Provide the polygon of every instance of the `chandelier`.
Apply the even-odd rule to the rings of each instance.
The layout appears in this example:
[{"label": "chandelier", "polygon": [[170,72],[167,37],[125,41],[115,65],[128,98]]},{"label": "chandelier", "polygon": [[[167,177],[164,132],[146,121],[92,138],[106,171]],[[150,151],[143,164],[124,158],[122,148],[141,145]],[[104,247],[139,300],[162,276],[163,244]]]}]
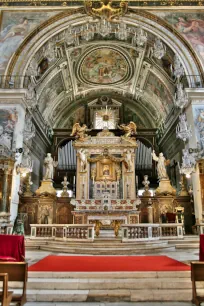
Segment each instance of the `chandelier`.
[{"label": "chandelier", "polygon": [[188,124],[187,122],[185,113],[184,113],[179,116],[179,122],[177,126],[176,127],[176,137],[182,139],[184,142],[189,139],[192,135],[191,125],[188,129]]},{"label": "chandelier", "polygon": [[186,175],[187,178],[190,178],[190,176],[195,170],[196,161],[194,156],[191,154],[190,154],[188,149],[183,149],[182,152],[183,152],[182,161],[182,166],[180,167],[178,162],[179,170],[180,174],[182,174]]},{"label": "chandelier", "polygon": [[103,38],[104,37],[112,33],[112,28],[111,23],[104,18],[100,19],[99,21],[96,25],[96,33],[100,34]]},{"label": "chandelier", "polygon": [[187,105],[188,101],[188,98],[186,93],[183,87],[183,84],[179,82],[177,85],[177,89],[175,95],[174,102],[176,106],[182,109],[183,108]]},{"label": "chandelier", "polygon": [[135,32],[133,37],[132,39],[132,43],[133,45],[142,46],[147,42],[147,34],[142,28],[138,28]]},{"label": "chandelier", "polygon": [[115,28],[115,37],[119,39],[120,40],[127,40],[129,35],[128,30],[127,24],[126,24],[122,22],[118,25],[117,30],[117,32]]},{"label": "chandelier", "polygon": [[175,55],[174,58],[174,63],[173,68],[171,64],[171,70],[174,76],[178,79],[182,76],[184,75],[184,69],[182,65],[178,56],[179,55]]},{"label": "chandelier", "polygon": [[161,59],[166,53],[166,47],[159,38],[156,38],[154,45],[152,49],[152,53],[153,57],[158,58],[156,59]]}]

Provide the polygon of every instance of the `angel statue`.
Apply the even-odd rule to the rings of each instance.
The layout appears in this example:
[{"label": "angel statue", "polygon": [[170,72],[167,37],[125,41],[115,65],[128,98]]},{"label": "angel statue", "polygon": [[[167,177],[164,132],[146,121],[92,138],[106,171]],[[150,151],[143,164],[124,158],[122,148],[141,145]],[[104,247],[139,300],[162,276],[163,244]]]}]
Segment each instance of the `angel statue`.
[{"label": "angel statue", "polygon": [[72,132],[70,135],[71,136],[75,136],[75,138],[79,141],[85,141],[88,136],[89,135],[84,133],[87,131],[90,131],[84,123],[81,127],[79,123],[76,123],[73,125]]},{"label": "angel statue", "polygon": [[122,129],[125,134],[122,136],[125,138],[129,138],[133,135],[136,135],[136,131],[137,127],[135,123],[131,121],[130,122],[130,123],[126,125],[124,124],[119,125],[118,127],[121,131]]},{"label": "angel statue", "polygon": [[158,162],[157,165],[157,171],[158,177],[160,181],[165,179],[169,179],[168,174],[167,176],[166,166],[170,164],[170,160],[166,160],[164,156],[163,157],[163,153],[159,153],[159,156],[157,157],[154,150],[153,151],[151,154],[153,159],[154,160]]}]

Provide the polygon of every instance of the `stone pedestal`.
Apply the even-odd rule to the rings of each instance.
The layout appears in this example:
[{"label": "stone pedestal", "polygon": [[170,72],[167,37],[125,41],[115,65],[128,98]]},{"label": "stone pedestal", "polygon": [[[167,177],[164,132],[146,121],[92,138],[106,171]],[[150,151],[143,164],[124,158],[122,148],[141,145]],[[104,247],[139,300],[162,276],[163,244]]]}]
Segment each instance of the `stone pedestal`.
[{"label": "stone pedestal", "polygon": [[52,180],[44,180],[41,182],[41,186],[36,190],[36,195],[40,195],[46,193],[53,195],[56,195],[56,191],[54,187],[53,188],[53,184]]},{"label": "stone pedestal", "polygon": [[155,192],[155,196],[164,195],[176,195],[176,189],[173,188],[170,183],[170,180],[166,179],[164,179],[159,182],[159,186],[156,190]]},{"label": "stone pedestal", "polygon": [[153,223],[153,208],[150,204],[147,208],[148,214],[148,223]]}]

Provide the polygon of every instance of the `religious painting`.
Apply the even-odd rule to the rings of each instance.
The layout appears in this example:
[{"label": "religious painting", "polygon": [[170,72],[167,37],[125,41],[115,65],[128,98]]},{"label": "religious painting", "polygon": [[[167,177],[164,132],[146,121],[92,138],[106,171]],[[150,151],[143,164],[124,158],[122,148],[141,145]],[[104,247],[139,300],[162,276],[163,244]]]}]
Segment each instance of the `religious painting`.
[{"label": "religious painting", "polygon": [[26,36],[36,27],[45,21],[59,12],[35,12],[37,11],[29,12],[25,12],[7,11],[3,13],[1,25],[0,38],[0,55],[1,53],[0,62],[0,71],[4,71],[9,60],[12,55],[17,49]]},{"label": "religious painting", "polygon": [[173,13],[169,12],[157,12],[156,15],[157,15],[175,27],[184,37],[187,41],[191,43],[191,44],[198,53],[200,56],[204,64],[204,35],[203,37],[204,29],[204,15],[203,13],[181,12],[177,12]]},{"label": "religious painting", "polygon": [[16,123],[18,119],[18,115],[16,109],[14,108],[12,109],[0,109],[0,145],[6,146],[9,149],[11,149],[12,145],[13,137],[13,133],[15,126]]},{"label": "religious painting", "polygon": [[173,97],[161,80],[152,73],[150,73],[146,84],[146,88],[145,89],[151,94],[155,94],[162,103],[161,110],[164,113],[169,111],[173,106]]},{"label": "religious painting", "polygon": [[80,76],[84,82],[94,84],[114,84],[122,82],[126,80],[129,75],[129,70],[130,70],[128,62],[123,54],[118,51],[114,49],[104,47],[99,49],[99,48],[92,51],[85,56],[80,67]]},{"label": "religious painting", "polygon": [[97,166],[96,181],[115,181],[116,179],[115,167],[115,163],[108,159],[105,158],[97,162]]}]

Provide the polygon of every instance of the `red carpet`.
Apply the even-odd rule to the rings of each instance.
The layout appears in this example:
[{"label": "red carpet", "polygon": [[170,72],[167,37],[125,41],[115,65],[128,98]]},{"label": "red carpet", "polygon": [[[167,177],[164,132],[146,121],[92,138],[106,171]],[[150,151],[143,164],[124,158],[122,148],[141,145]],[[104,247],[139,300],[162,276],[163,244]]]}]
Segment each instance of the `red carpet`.
[{"label": "red carpet", "polygon": [[29,271],[42,271],[65,272],[89,272],[128,271],[186,271],[190,270],[190,266],[187,265],[166,256],[56,256],[50,255],[41,260],[35,264],[29,267]]}]

